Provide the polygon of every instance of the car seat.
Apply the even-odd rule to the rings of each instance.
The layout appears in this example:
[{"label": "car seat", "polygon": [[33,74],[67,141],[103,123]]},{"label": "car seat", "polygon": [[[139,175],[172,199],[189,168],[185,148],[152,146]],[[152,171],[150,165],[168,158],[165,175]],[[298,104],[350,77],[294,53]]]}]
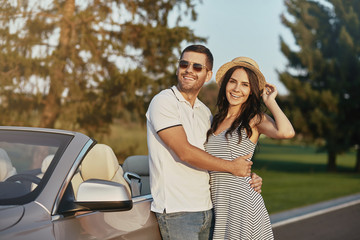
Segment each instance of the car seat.
[{"label": "car seat", "polygon": [[10,159],[7,153],[4,149],[0,148],[0,181],[4,181],[9,177],[15,175],[17,172],[15,168],[14,168]]},{"label": "car seat", "polygon": [[[53,159],[54,158],[54,154],[53,154],[46,156],[42,162],[40,171],[41,171],[40,173],[35,176],[39,177],[41,180],[43,176]],[[32,183],[31,186],[31,190],[34,190],[36,188],[37,184]]]},{"label": "car seat", "polygon": [[[127,189],[130,195],[130,188],[123,176],[123,169],[119,164],[115,154],[112,149],[108,145],[102,144],[96,144],[88,153],[81,164],[80,173],[81,178],[80,180],[85,181],[91,179],[98,179],[112,181],[117,182],[124,185]],[[78,192],[75,188],[74,186],[74,192]],[[75,178],[78,176],[74,176]]]},{"label": "car seat", "polygon": [[[125,173],[125,178],[127,178],[128,173],[135,173],[135,175],[138,175],[141,179],[140,191],[140,195],[143,195],[150,194],[150,188],[149,169],[149,165],[148,156],[146,155],[133,155],[135,156],[130,156],[126,158],[122,166]],[[128,183],[132,179],[127,179]]]}]

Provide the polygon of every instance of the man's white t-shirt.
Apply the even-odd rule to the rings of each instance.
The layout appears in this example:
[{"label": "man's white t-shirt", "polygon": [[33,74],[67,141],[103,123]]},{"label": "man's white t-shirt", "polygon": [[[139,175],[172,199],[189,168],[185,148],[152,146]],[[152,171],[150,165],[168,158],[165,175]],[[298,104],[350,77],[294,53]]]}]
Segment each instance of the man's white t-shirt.
[{"label": "man's white t-shirt", "polygon": [[153,98],[146,113],[147,121],[147,138],[149,154],[150,180],[151,192],[153,199],[151,210],[160,213],[184,212],[205,211],[212,208],[210,193],[209,176],[208,172],[191,166],[178,158],[176,154],[169,149],[162,141],[157,133],[162,130],[176,126],[183,126],[190,144],[204,150],[204,144],[206,140],[206,133],[210,127],[211,119],[211,111],[197,98],[193,107],[184,98],[175,85],[171,89],[167,89],[162,91]]}]

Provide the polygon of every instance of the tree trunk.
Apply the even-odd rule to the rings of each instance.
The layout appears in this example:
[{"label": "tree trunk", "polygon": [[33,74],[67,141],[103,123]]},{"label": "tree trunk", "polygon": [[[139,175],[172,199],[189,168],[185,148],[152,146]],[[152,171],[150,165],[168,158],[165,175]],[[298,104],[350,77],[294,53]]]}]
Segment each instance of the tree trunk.
[{"label": "tree trunk", "polygon": [[54,53],[56,59],[53,63],[52,70],[50,74],[50,89],[44,103],[44,108],[41,119],[40,127],[54,128],[57,119],[60,114],[61,110],[61,101],[62,93],[64,89],[65,75],[66,77],[65,70],[66,62],[71,46],[71,40],[75,31],[72,31],[74,26],[73,27],[71,18],[74,16],[75,8],[75,0],[66,0],[64,7],[64,14],[60,24],[60,36],[58,49]]},{"label": "tree trunk", "polygon": [[358,145],[356,148],[356,161],[355,172],[356,172],[360,173],[360,148]]},{"label": "tree trunk", "polygon": [[48,94],[44,103],[44,105],[45,105],[43,110],[39,127],[49,128],[53,128],[55,127],[55,123],[60,113],[61,107],[61,98],[60,88],[57,88],[53,85],[57,85],[59,84],[55,84],[55,79],[52,78],[51,81],[50,86],[50,90]]},{"label": "tree trunk", "polygon": [[328,151],[328,161],[327,170],[330,172],[336,172],[336,155],[335,151],[330,151],[332,150]]}]

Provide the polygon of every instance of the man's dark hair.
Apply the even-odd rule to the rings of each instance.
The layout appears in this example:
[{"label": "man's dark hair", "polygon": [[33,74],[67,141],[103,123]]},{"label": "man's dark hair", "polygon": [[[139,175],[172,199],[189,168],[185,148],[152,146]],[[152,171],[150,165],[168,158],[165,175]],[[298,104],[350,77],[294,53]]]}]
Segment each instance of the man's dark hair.
[{"label": "man's dark hair", "polygon": [[213,56],[210,50],[206,47],[202,45],[191,45],[187,47],[182,51],[180,59],[182,58],[184,53],[187,52],[194,52],[201,53],[206,55],[206,64],[208,68],[208,69],[212,70],[213,66]]}]

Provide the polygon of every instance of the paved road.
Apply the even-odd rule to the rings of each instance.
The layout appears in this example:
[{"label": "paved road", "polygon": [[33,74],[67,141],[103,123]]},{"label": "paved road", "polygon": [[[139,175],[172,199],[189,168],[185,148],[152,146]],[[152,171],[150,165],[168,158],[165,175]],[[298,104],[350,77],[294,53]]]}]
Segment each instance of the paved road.
[{"label": "paved road", "polygon": [[270,215],[273,228],[275,240],[338,240],[342,239],[351,240],[360,240],[360,194],[354,195],[329,201],[303,208],[301,208],[278,214]]}]

